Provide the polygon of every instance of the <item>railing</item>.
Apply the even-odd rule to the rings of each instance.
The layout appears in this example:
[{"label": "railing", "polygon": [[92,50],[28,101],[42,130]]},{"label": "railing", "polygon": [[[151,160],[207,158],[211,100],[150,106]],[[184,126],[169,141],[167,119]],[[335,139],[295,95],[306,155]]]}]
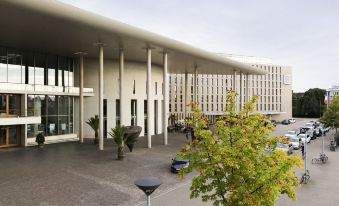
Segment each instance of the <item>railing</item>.
[{"label": "railing", "polygon": [[[8,91],[18,91],[31,92],[40,93],[38,92],[45,93],[62,93],[79,94],[79,87],[56,86],[46,85],[35,85],[25,84],[7,83],[0,83],[0,92],[1,90]],[[93,88],[84,88],[84,93],[91,94],[94,92]]]}]

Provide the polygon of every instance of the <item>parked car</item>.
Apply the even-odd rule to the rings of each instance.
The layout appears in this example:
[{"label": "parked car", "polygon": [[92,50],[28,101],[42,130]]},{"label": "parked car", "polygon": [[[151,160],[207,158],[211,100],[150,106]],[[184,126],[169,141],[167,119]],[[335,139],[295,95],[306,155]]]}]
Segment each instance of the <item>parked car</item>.
[{"label": "parked car", "polygon": [[290,137],[289,140],[292,145],[293,149],[297,150],[300,149],[300,142],[298,137]]},{"label": "parked car", "polygon": [[288,155],[289,155],[293,153],[293,147],[287,144],[279,143],[278,143],[276,148],[274,149],[279,150],[285,151]]},{"label": "parked car", "polygon": [[189,166],[189,162],[191,161],[183,159],[179,157],[175,157],[177,158],[172,159],[171,170],[171,172],[176,173],[180,172],[183,168],[187,168]]},{"label": "parked car", "polygon": [[316,139],[315,133],[313,127],[302,127],[300,130],[300,134],[298,135],[303,134],[307,134],[312,140],[315,139]]},{"label": "parked car", "polygon": [[308,144],[311,140],[310,136],[306,134],[301,134],[297,137],[299,138],[301,142],[305,142],[305,139]]},{"label": "parked car", "polygon": [[313,122],[308,122],[308,124],[307,122],[305,126],[308,127],[314,127],[315,125],[315,123]]},{"label": "parked car", "polygon": [[297,132],[298,131],[291,130],[289,131],[285,134],[285,136],[288,135],[298,135]]},{"label": "parked car", "polygon": [[295,123],[297,121],[293,118],[290,118],[289,121],[291,123]]},{"label": "parked car", "polygon": [[283,120],[281,123],[281,124],[286,125],[290,124],[289,120]]}]

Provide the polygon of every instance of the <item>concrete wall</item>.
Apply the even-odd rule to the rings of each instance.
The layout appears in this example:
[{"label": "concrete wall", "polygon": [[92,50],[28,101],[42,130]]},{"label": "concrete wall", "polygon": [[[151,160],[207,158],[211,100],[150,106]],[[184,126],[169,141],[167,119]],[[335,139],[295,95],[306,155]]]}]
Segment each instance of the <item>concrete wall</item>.
[{"label": "concrete wall", "polygon": [[[125,117],[125,121],[122,125],[130,125],[131,121],[131,99],[137,99],[137,125],[144,128],[144,102],[147,98],[146,89],[146,63],[125,61],[124,82],[123,81],[125,103],[124,107]],[[107,99],[107,125],[108,131],[116,126],[116,100],[119,99],[119,65],[117,60],[104,60],[104,99]],[[91,117],[99,113],[98,97],[99,79],[99,67],[98,60],[85,58],[84,63],[84,87],[94,88],[94,97],[84,97],[84,119],[85,121]],[[151,92],[153,96],[153,100],[151,106],[153,114],[154,108],[154,100],[158,100],[157,127],[158,133],[162,133],[162,102],[163,98],[162,89],[163,78],[162,67],[156,65],[152,65],[152,88]],[[75,120],[75,133],[78,133],[79,111],[79,100],[77,96],[75,99],[75,110],[74,114]],[[94,132],[86,123],[84,126],[84,138],[94,137]],[[75,86],[79,85],[78,65],[75,68]],[[154,120],[152,120],[151,130],[151,134],[154,135]],[[157,96],[155,93],[155,82],[157,82]],[[135,81],[135,94],[133,94],[133,89],[134,79]],[[141,136],[145,134],[143,128]]]}]

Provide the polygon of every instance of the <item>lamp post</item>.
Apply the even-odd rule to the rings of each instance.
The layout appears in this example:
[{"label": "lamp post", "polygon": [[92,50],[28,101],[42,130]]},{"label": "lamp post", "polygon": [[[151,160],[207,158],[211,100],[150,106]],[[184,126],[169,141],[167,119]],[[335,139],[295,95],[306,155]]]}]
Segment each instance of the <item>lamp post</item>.
[{"label": "lamp post", "polygon": [[134,184],[146,194],[147,198],[147,206],[150,206],[150,196],[162,183],[159,179],[155,178],[143,178],[145,179],[140,179],[135,181]]}]

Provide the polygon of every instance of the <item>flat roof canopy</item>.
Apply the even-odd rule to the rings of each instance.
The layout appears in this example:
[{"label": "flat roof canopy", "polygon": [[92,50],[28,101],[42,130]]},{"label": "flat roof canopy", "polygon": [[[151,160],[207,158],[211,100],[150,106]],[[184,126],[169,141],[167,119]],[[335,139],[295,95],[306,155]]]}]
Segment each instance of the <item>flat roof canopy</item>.
[{"label": "flat roof canopy", "polygon": [[123,48],[125,52],[125,56],[126,60],[139,61],[146,62],[146,48],[153,48],[152,53],[152,63],[162,65],[163,61],[162,52],[165,50],[169,52],[168,57],[169,73],[194,73],[194,67],[197,66],[198,73],[203,74],[232,74],[234,70],[245,73],[252,74],[266,74],[266,72],[258,68],[245,64],[199,49],[178,41],[119,22],[66,4],[51,0],[42,1],[40,0],[2,0],[0,3],[0,19],[2,19],[0,37],[0,45],[9,47],[18,48],[67,56],[74,56],[74,53],[79,51],[88,53],[88,57],[98,58],[98,50],[94,43],[101,42],[105,44],[104,55],[105,59],[118,59],[118,48]]}]

